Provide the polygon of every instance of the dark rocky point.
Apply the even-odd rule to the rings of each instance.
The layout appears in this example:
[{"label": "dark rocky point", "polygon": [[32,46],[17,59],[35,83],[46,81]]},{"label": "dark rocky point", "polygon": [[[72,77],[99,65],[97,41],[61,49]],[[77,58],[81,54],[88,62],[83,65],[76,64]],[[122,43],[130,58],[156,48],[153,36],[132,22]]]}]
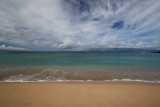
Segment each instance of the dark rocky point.
[{"label": "dark rocky point", "polygon": [[157,52],[152,52],[155,53],[160,53],[160,51],[155,51]]}]

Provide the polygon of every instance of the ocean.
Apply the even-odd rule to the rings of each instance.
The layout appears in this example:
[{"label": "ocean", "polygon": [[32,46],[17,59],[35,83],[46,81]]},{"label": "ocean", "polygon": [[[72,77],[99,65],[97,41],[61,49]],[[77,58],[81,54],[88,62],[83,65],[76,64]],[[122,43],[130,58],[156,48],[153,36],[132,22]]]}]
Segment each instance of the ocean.
[{"label": "ocean", "polygon": [[128,81],[147,82],[151,82],[160,83],[160,54],[156,53],[151,53],[150,52],[148,56],[145,52],[34,52],[28,53],[10,53],[0,54],[0,81],[3,82],[45,82],[78,81],[85,81],[89,82],[94,81],[100,82],[101,81]]}]

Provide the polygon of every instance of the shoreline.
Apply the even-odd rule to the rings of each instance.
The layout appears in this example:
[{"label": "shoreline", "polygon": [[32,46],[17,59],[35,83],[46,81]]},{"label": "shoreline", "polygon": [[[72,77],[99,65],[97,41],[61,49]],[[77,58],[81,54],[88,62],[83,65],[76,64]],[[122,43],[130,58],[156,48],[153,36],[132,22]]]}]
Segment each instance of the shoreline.
[{"label": "shoreline", "polygon": [[155,85],[160,86],[160,83],[158,83],[152,82],[154,83],[150,82],[144,82],[130,81],[87,81],[89,82],[85,81],[62,81],[58,82],[60,81],[56,81],[52,82],[54,81],[50,82],[49,81],[47,82],[0,82],[0,85],[3,84],[1,85],[5,84],[9,84],[7,85],[12,84],[25,84],[23,85],[28,84],[43,84],[41,85],[45,84],[43,85],[48,84],[101,84],[105,85],[112,84],[127,85]]},{"label": "shoreline", "polygon": [[23,85],[28,84],[43,84],[41,85],[45,84],[43,85],[48,84],[102,84],[106,85],[111,84],[117,84],[124,85],[122,84],[129,85],[155,85],[160,86],[160,83],[152,82],[146,82],[132,81],[50,81],[52,82],[47,81],[43,82],[37,82],[39,81],[35,82],[0,82],[0,84],[25,84]]},{"label": "shoreline", "polygon": [[118,80],[120,79],[115,79],[113,80],[101,80],[103,81],[99,80],[59,80],[51,81],[45,80],[31,81],[25,81],[21,80],[13,81],[8,80],[4,81],[0,81],[0,83],[75,83],[73,82],[78,83],[145,83],[156,84],[160,84],[160,81],[155,81],[141,80],[136,80],[128,79],[124,79]]},{"label": "shoreline", "polygon": [[141,106],[150,107],[159,107],[160,105],[160,85],[158,84],[151,83],[129,82],[98,82],[100,83],[94,82],[1,82],[0,85],[0,106],[5,107],[37,107],[92,107],[143,107]]}]

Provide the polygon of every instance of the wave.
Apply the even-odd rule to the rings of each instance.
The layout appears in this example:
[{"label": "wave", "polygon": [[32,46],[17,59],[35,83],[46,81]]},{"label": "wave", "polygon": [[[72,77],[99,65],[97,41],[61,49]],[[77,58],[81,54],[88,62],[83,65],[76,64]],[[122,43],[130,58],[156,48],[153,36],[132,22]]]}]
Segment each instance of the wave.
[{"label": "wave", "polygon": [[82,67],[68,67],[70,68],[64,67],[51,67],[41,68],[38,66],[37,66],[34,68],[29,67],[25,67],[21,66],[23,67],[12,67],[8,68],[2,67],[0,70],[0,82],[111,82],[109,81],[118,82],[141,82],[156,83],[160,83],[160,73],[158,72],[141,71],[140,71],[136,69],[131,70],[131,68],[121,69],[113,69],[96,67],[91,69],[91,67],[84,67],[82,70]]},{"label": "wave", "polygon": [[139,79],[135,80],[137,79],[120,79],[106,80],[59,80],[61,79],[55,80],[49,80],[51,81],[47,80],[43,80],[31,81],[19,80],[21,79],[17,80],[8,80],[0,81],[1,82],[134,82],[149,83],[160,83],[160,81],[156,80],[157,81],[142,80],[137,80]]}]

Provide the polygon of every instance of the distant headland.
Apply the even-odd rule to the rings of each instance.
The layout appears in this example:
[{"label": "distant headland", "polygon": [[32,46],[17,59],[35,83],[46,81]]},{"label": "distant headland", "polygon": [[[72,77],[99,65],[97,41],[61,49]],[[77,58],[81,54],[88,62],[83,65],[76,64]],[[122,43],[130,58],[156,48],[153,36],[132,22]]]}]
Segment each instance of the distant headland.
[{"label": "distant headland", "polygon": [[157,52],[152,52],[155,53],[160,53],[160,51],[155,51]]}]

